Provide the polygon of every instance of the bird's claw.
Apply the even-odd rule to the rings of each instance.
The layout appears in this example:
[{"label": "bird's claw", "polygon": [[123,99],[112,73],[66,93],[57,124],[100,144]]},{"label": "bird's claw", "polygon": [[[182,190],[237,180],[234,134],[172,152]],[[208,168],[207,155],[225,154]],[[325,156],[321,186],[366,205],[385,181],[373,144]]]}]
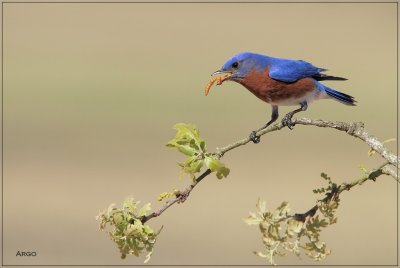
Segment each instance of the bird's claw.
[{"label": "bird's claw", "polygon": [[260,135],[259,137],[256,133],[256,131],[252,131],[249,136],[249,138],[252,142],[256,144],[260,142]]},{"label": "bird's claw", "polygon": [[285,127],[286,126],[291,130],[293,130],[295,123],[292,122],[292,115],[288,114],[282,119],[282,123]]}]

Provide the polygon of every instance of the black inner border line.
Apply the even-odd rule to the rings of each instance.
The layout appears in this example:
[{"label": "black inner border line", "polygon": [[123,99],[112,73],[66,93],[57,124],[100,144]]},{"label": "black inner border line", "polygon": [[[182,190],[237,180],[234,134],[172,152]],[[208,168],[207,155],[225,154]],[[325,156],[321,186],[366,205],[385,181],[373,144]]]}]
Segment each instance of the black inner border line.
[{"label": "black inner border line", "polygon": [[[144,264],[137,265],[133,264],[116,265],[90,264],[85,265],[73,264],[62,265],[58,264],[32,265],[28,264],[8,265],[4,265],[4,179],[4,93],[3,95],[4,82],[4,4],[288,4],[286,3],[295,4],[396,4],[396,20],[397,18],[396,33],[397,47],[396,54],[397,81],[396,102],[397,103],[396,114],[397,119],[396,126],[396,150],[398,156],[399,140],[399,91],[399,79],[398,75],[399,67],[399,36],[398,32],[399,28],[399,14],[397,1],[377,2],[362,1],[334,2],[330,1],[322,2],[305,1],[301,2],[285,1],[251,1],[247,2],[223,1],[192,1],[170,1],[166,2],[160,1],[151,1],[147,2],[143,1],[118,1],[114,2],[104,1],[85,1],[57,2],[51,1],[47,2],[43,1],[29,2],[23,1],[19,2],[3,1],[1,7],[2,18],[1,41],[2,45],[1,58],[2,71],[1,76],[1,119],[1,130],[2,136],[1,153],[2,157],[1,162],[1,174],[2,196],[2,234],[1,239],[2,248],[1,252],[2,260],[2,266],[7,266],[11,267],[18,266],[46,267],[53,266],[61,266],[72,267],[83,266],[92,267],[96,266],[100,267],[121,266],[138,266],[159,267],[163,266],[168,267],[182,267],[186,266],[193,267],[207,267],[211,266],[226,267],[259,267],[267,265],[255,265],[237,264],[227,265],[223,264],[197,265],[189,264],[185,265],[179,264],[175,265],[171,264],[160,265]],[[399,264],[399,250],[397,250],[396,265],[324,265],[319,264],[305,265],[301,264],[297,265],[278,265],[290,267],[294,266],[303,267],[317,266],[330,267],[340,267],[344,266],[355,267],[397,267]],[[397,183],[397,249],[399,249],[399,183]],[[397,166],[397,174],[399,177],[399,166]]]}]

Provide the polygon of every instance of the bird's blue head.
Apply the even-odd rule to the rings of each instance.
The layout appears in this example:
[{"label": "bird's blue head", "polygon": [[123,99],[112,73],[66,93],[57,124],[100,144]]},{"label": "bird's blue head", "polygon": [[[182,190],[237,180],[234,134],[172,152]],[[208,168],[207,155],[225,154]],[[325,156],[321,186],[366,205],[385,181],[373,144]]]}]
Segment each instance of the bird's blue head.
[{"label": "bird's blue head", "polygon": [[232,74],[228,79],[238,82],[249,74],[252,70],[260,71],[264,70],[268,65],[270,61],[270,57],[264,55],[248,52],[243,52],[238,54],[237,54],[227,60],[220,70],[216,71],[211,75],[226,73]]}]

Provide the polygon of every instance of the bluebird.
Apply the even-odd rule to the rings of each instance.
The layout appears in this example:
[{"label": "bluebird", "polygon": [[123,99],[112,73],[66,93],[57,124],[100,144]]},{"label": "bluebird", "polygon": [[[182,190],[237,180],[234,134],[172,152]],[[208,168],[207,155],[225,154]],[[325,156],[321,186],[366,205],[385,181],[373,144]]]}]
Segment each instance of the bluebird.
[{"label": "bluebird", "polygon": [[257,130],[251,132],[249,138],[255,143],[259,143],[260,137],[256,134],[267,127],[278,119],[279,115],[278,110],[278,106],[287,106],[300,105],[300,108],[294,110],[286,114],[281,122],[291,130],[294,126],[292,119],[293,115],[301,111],[306,111],[310,102],[315,100],[324,99],[333,99],[346,105],[355,106],[356,100],[351,96],[328,87],[319,82],[326,80],[348,80],[345,78],[322,74],[328,69],[319,68],[303,60],[294,60],[274,57],[248,52],[244,52],[236,55],[227,60],[220,70],[213,73],[213,75],[220,74],[229,74],[229,77],[223,80],[233,81],[242,85],[257,97],[272,106],[272,112],[270,121]]}]

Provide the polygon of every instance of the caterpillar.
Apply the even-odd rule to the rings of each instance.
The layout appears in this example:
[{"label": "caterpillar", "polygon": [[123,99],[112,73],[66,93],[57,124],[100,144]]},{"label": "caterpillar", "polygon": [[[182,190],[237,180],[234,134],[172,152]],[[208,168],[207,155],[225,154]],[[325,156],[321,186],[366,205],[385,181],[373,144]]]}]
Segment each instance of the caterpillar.
[{"label": "caterpillar", "polygon": [[207,96],[211,88],[214,84],[216,81],[217,83],[217,85],[221,85],[224,81],[232,75],[233,74],[226,74],[223,76],[218,76],[212,77],[208,83],[205,88],[205,96]]}]

